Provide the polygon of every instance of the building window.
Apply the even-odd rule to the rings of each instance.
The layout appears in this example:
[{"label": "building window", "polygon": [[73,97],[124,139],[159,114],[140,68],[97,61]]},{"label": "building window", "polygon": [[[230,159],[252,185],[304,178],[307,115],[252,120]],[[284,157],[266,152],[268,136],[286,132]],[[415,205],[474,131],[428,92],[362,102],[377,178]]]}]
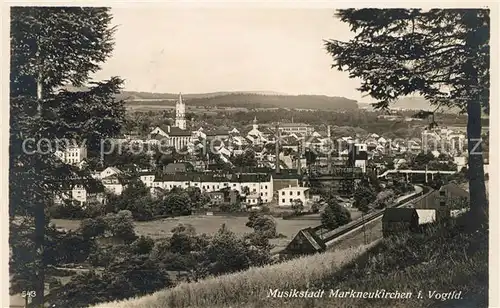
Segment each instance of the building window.
[{"label": "building window", "polygon": [[446,202],[444,201],[440,201],[440,205],[441,207],[445,207],[446,206]]},{"label": "building window", "polygon": [[293,192],[291,190],[289,194],[290,194],[291,197],[293,194]]},{"label": "building window", "polygon": [[297,196],[301,195],[300,194],[300,191],[297,191]]},{"label": "building window", "polygon": [[266,190],[268,188],[266,184],[265,187]]},{"label": "building window", "polygon": [[282,203],[285,203],[285,199],[282,199]]},{"label": "building window", "polygon": [[291,204],[293,201],[293,199],[291,198],[289,200]]},{"label": "building window", "polygon": [[285,191],[283,191],[282,193],[283,197],[285,195]]}]

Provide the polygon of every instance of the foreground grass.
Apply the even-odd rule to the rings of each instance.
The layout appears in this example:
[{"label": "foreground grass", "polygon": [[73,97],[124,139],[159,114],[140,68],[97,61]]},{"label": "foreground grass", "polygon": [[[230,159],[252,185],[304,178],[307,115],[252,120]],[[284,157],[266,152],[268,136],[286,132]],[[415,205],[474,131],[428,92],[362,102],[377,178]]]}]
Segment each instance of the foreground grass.
[{"label": "foreground grass", "polygon": [[139,307],[144,308],[189,307],[195,306],[204,307],[212,307],[220,305],[245,303],[254,299],[264,297],[267,290],[277,288],[287,289],[294,288],[307,288],[315,282],[324,280],[350,261],[375,245],[373,244],[359,247],[355,249],[338,250],[312,256],[294,259],[283,263],[262,267],[252,268],[243,272],[206,279],[195,283],[182,283],[171,289],[157,292],[151,295],[136,299],[98,305],[94,308],[132,308]]},{"label": "foreground grass", "polygon": [[[487,308],[488,282],[488,230],[483,230],[470,234],[466,233],[458,226],[448,226],[431,230],[427,234],[397,237],[383,240],[355,250],[339,250],[293,260],[280,264],[258,268],[253,268],[244,272],[207,279],[196,283],[183,283],[172,289],[162,291],[141,298],[98,305],[94,308],[129,308],[142,307],[146,308],[175,307],[242,307],[246,308],[269,307],[381,307],[427,307],[440,308],[463,307]],[[408,299],[373,299],[329,297],[329,291],[338,289],[348,291],[372,292],[378,290],[412,292],[412,297]],[[325,295],[319,299],[281,298],[266,297],[271,289],[325,290]],[[458,300],[440,300],[429,298],[429,291],[445,292],[462,291],[462,298]],[[422,291],[422,298],[417,298],[418,291]]]}]

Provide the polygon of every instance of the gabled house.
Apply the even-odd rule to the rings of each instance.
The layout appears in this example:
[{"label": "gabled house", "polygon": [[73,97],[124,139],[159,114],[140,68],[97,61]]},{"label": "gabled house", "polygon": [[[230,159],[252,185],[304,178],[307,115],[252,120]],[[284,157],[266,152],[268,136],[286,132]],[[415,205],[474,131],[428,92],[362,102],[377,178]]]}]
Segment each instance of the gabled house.
[{"label": "gabled house", "polygon": [[326,250],[326,245],[322,239],[317,235],[311,227],[300,230],[292,240],[287,246],[280,254],[287,256],[291,256],[308,255],[322,252]]},{"label": "gabled house", "polygon": [[155,178],[155,172],[151,171],[141,171],[143,172],[139,172],[139,178],[146,186],[150,188],[154,186],[153,185]]},{"label": "gabled house", "polygon": [[125,177],[123,173],[118,173],[116,174],[112,174],[108,176],[101,178],[101,181],[104,186],[108,192],[117,195],[121,195],[124,189],[126,188],[128,183],[128,179]]},{"label": "gabled house", "polygon": [[382,220],[382,229],[384,237],[400,234],[408,232],[415,232],[418,230],[419,222],[419,217],[416,210],[413,208],[386,208],[383,215]]}]

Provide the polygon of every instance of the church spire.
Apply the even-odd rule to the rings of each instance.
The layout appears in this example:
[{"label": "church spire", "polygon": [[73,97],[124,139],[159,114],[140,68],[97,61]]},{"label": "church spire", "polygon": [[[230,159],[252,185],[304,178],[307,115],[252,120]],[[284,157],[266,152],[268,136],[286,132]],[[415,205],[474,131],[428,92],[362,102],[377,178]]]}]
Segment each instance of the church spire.
[{"label": "church spire", "polygon": [[179,93],[179,98],[176,104],[176,111],[175,126],[180,128],[181,129],[185,130],[186,128],[185,109],[185,105],[183,102],[181,93]]}]

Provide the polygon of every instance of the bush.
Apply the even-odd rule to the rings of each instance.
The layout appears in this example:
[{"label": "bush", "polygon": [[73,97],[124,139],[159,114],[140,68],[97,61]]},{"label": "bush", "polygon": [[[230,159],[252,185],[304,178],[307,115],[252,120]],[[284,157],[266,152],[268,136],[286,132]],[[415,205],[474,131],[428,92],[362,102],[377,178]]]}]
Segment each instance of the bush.
[{"label": "bush", "polygon": [[295,199],[294,201],[293,199],[292,205],[291,207],[295,214],[298,214],[302,212],[304,208],[303,202],[299,199]]},{"label": "bush", "polygon": [[219,205],[219,207],[220,211],[230,213],[236,212],[240,212],[241,210],[241,205],[238,203],[223,203]]},{"label": "bush", "polygon": [[260,233],[265,236],[269,238],[276,238],[276,223],[271,216],[264,215],[261,213],[250,213],[249,220],[246,224],[247,227],[253,228],[256,233]]},{"label": "bush", "polygon": [[143,254],[149,254],[152,250],[155,244],[153,239],[149,237],[144,236],[140,236],[140,237],[133,242],[132,241],[131,248],[132,252],[136,254],[142,255]]},{"label": "bush", "polygon": [[113,244],[103,244],[94,246],[89,255],[88,260],[91,265],[96,266],[103,267],[107,267],[113,262],[123,260],[127,260],[133,253],[131,248],[129,245]]},{"label": "bush", "polygon": [[346,224],[351,221],[351,216],[349,211],[345,208],[339,204],[333,199],[330,199],[324,211],[321,216],[322,225],[331,230]]},{"label": "bush", "polygon": [[354,203],[353,205],[361,211],[366,213],[369,209],[369,204],[373,202],[376,198],[376,194],[374,190],[368,186],[360,186],[355,190],[354,195]]},{"label": "bush", "polygon": [[154,292],[160,289],[169,287],[172,285],[167,272],[146,256],[137,256],[135,257],[130,257],[123,261],[114,262],[106,269],[102,275],[92,272],[76,275],[68,284],[57,289],[57,297],[50,302],[58,307],[87,307],[98,302],[123,299],[135,296]]},{"label": "bush", "polygon": [[318,213],[320,209],[321,205],[317,202],[314,202],[311,207],[312,214],[313,213]]},{"label": "bush", "polygon": [[122,240],[127,243],[134,241],[137,237],[134,230],[134,223],[132,213],[129,211],[121,211],[116,214],[107,214],[104,218],[107,224],[107,229],[111,234],[115,238]]},{"label": "bush", "polygon": [[100,216],[107,214],[106,208],[106,204],[96,203],[92,203],[84,206],[83,211],[83,217],[88,218],[96,218]]},{"label": "bush", "polygon": [[107,223],[103,217],[98,217],[94,219],[92,218],[87,218],[82,220],[80,224],[79,230],[84,237],[93,238],[100,236],[104,234],[107,228]]},{"label": "bush", "polygon": [[80,219],[84,217],[84,211],[81,206],[71,202],[66,202],[68,203],[56,204],[53,205],[48,208],[48,213],[51,218],[56,219]]}]

